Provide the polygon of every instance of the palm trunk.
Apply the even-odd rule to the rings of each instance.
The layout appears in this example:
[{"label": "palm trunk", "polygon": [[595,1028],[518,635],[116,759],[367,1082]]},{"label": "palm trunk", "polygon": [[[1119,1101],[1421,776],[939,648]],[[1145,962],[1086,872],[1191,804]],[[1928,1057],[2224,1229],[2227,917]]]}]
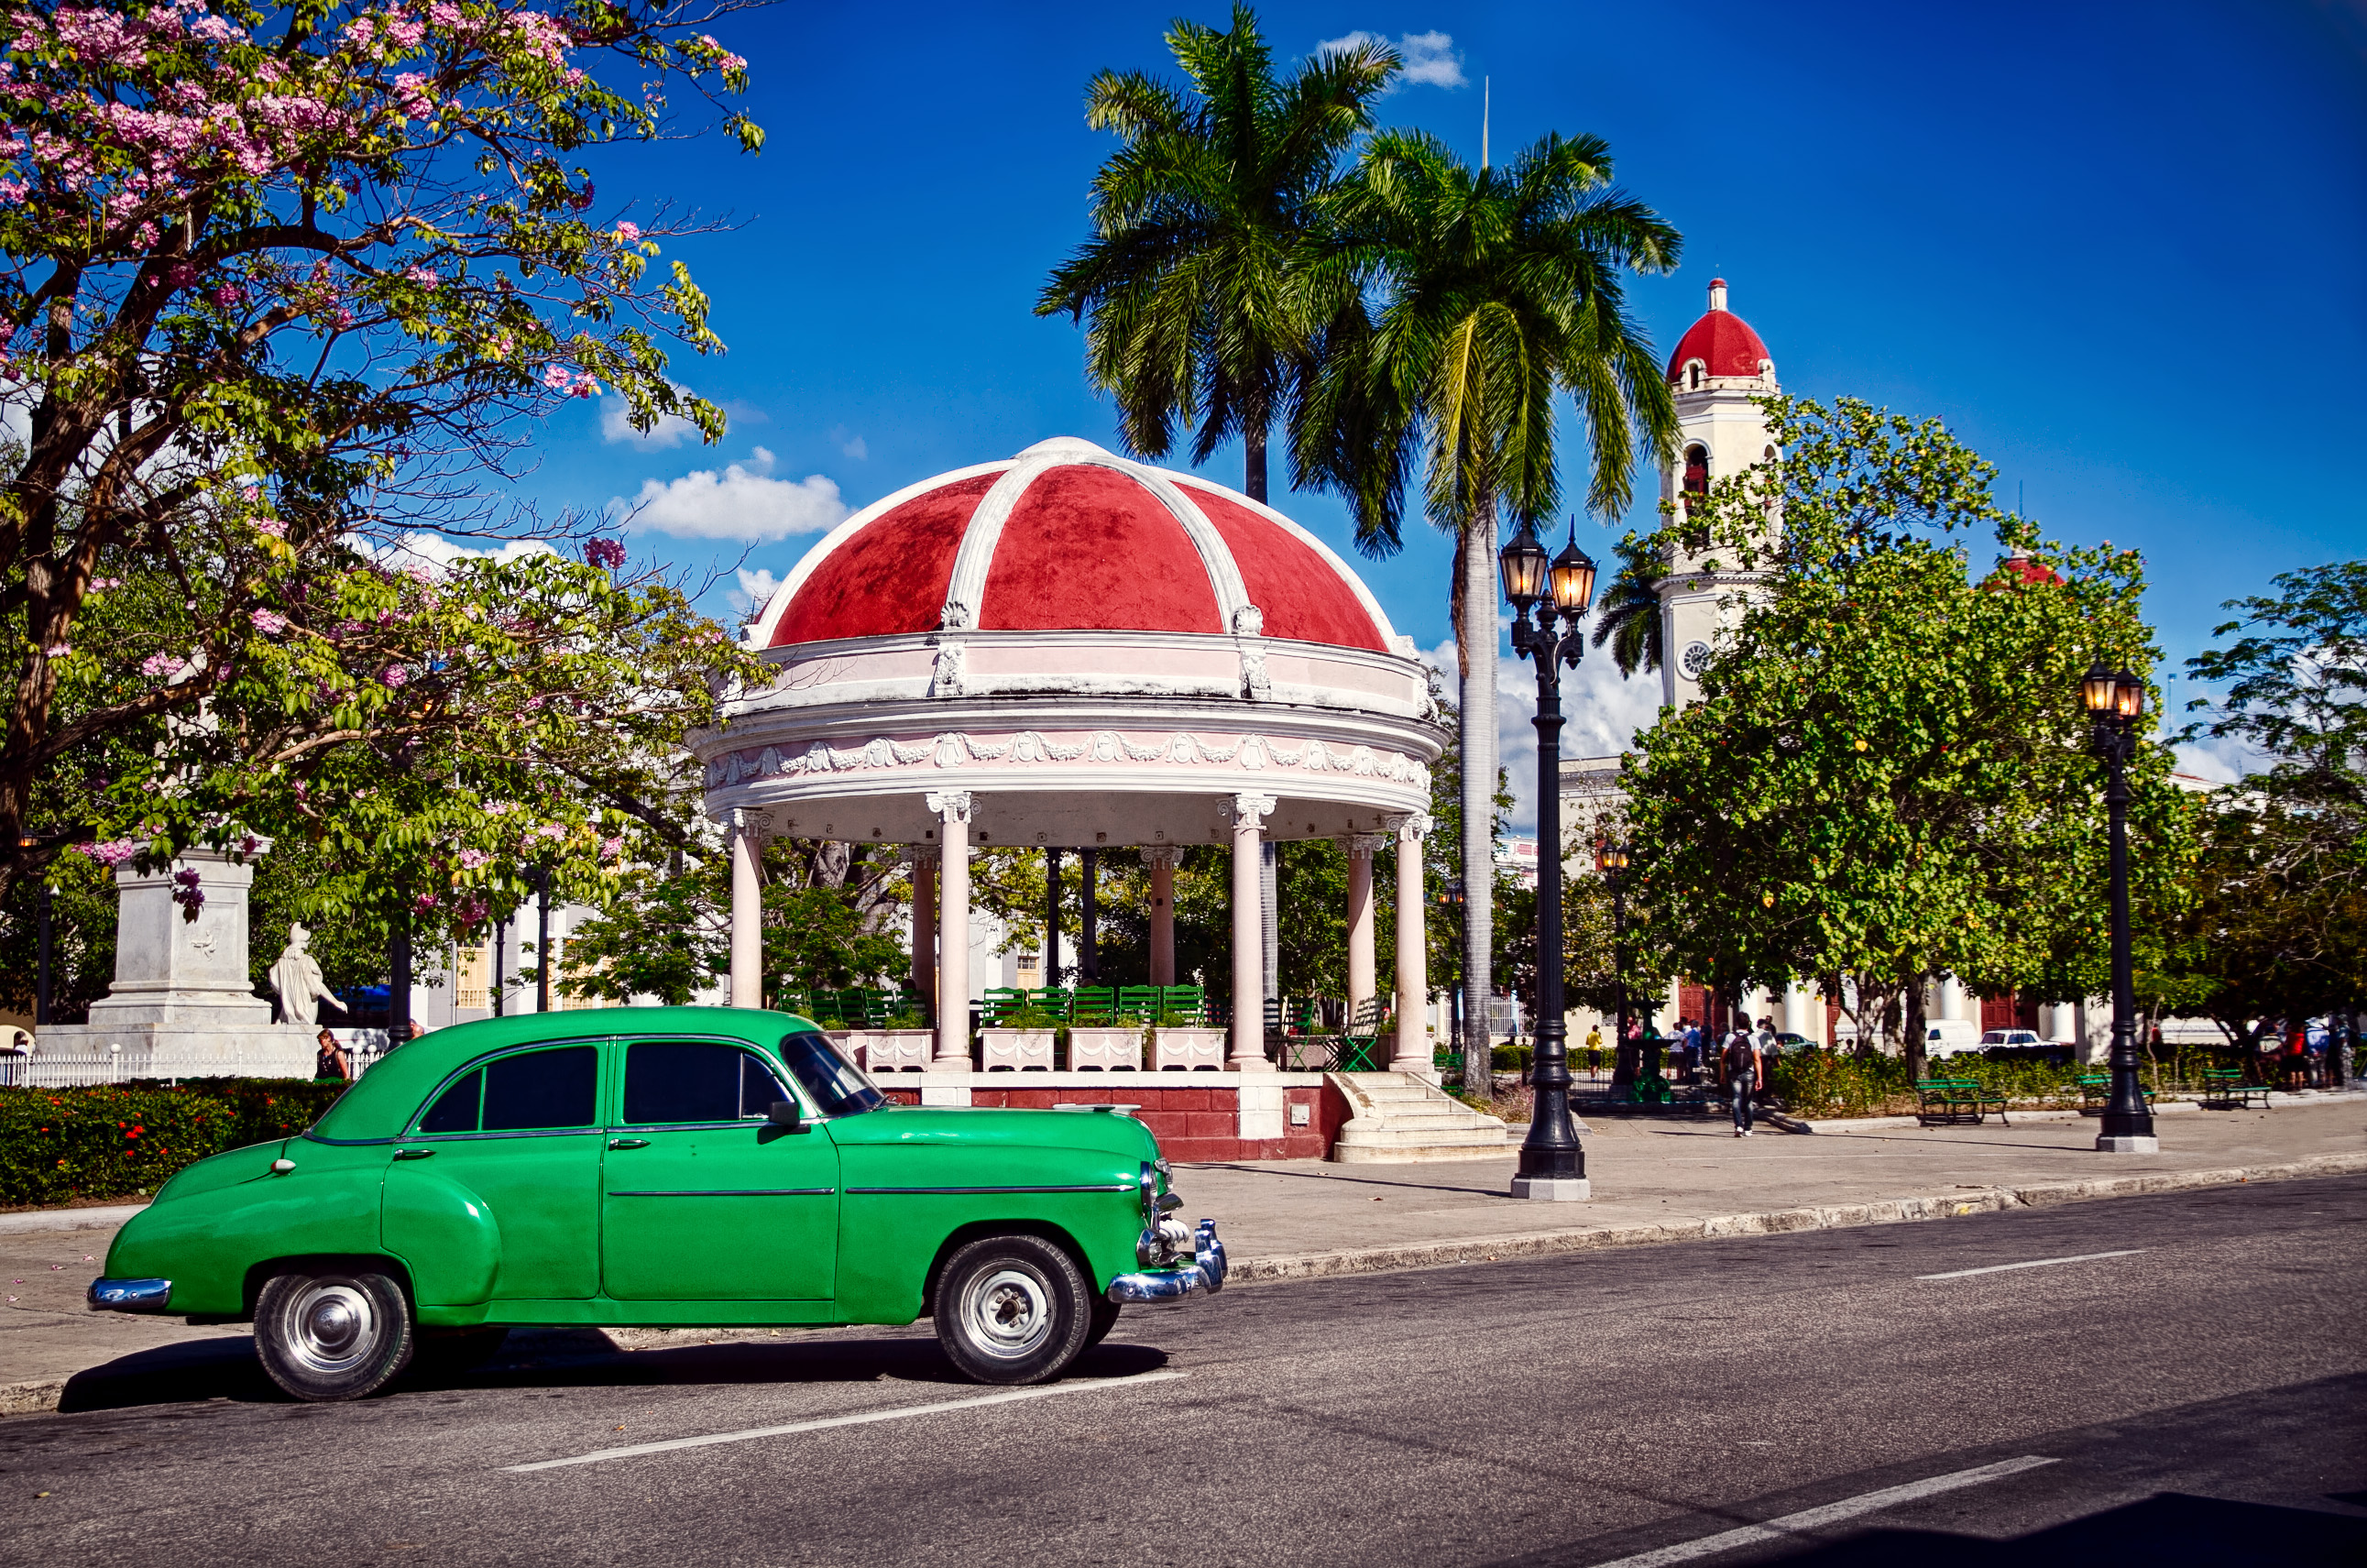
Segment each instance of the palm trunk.
[{"label": "palm trunk", "polygon": [[1903,1050],[1907,1075],[1910,1084],[1923,1080],[1926,1069],[1926,1050],[1925,992],[1928,976],[1920,972],[1912,972],[1907,978]]},{"label": "palm trunk", "polygon": [[1492,495],[1484,494],[1459,539],[1461,587],[1457,637],[1462,665],[1460,729],[1462,835],[1462,869],[1465,884],[1464,981],[1466,1005],[1465,1081],[1467,1091],[1492,1097],[1489,1023],[1492,949],[1493,811],[1497,769],[1496,701],[1497,637],[1494,596],[1480,587],[1494,581],[1495,510]]},{"label": "palm trunk", "polygon": [[1244,432],[1244,493],[1251,499],[1263,504],[1268,499],[1267,463],[1268,430],[1263,423],[1251,422]]}]

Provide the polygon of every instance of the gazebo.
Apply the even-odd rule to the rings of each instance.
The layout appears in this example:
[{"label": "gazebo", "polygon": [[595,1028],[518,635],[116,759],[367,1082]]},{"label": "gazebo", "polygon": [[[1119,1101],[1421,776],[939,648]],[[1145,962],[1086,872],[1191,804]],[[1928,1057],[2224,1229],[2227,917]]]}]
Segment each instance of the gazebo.
[{"label": "gazebo", "polygon": [[969,855],[979,847],[1141,846],[1152,871],[1151,983],[1174,983],[1172,879],[1184,846],[1231,846],[1232,1016],[1228,1067],[1265,1070],[1260,889],[1263,841],[1331,837],[1349,853],[1349,1004],[1376,994],[1372,857],[1390,837],[1397,841],[1397,1029],[1390,1069],[1429,1076],[1421,842],[1429,828],[1430,766],[1443,749],[1426,669],[1344,562],[1282,513],[1201,478],[1127,460],[1082,439],[1064,437],[915,483],[863,509],[814,546],[778,588],[748,631],[775,673],[770,685],[732,698],[724,727],[698,738],[708,812],[730,829],[732,870],[731,1002],[759,1006],[759,851],[769,835],[902,845],[913,857],[915,988],[936,998],[934,1071],[969,1070]]}]

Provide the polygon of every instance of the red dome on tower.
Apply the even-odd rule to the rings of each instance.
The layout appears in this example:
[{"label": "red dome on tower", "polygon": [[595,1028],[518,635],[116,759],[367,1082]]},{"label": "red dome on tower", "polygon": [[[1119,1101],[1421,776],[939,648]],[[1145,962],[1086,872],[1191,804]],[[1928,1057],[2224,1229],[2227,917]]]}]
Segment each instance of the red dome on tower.
[{"label": "red dome on tower", "polygon": [[1127,461],[1079,438],[1062,437],[1040,443],[1014,458],[940,475],[888,496],[844,523],[799,562],[757,620],[754,641],[762,647],[965,628],[980,631],[1124,631],[1226,635],[1239,632],[1390,653],[1394,633],[1368,590],[1333,552],[1278,512],[1195,476]]},{"label": "red dome on tower", "polygon": [[1667,380],[1673,384],[1682,383],[1686,364],[1701,360],[1704,376],[1719,378],[1757,378],[1772,372],[1772,358],[1761,339],[1747,323],[1726,308],[1727,283],[1721,278],[1711,281],[1709,310],[1684,333],[1668,364]]}]

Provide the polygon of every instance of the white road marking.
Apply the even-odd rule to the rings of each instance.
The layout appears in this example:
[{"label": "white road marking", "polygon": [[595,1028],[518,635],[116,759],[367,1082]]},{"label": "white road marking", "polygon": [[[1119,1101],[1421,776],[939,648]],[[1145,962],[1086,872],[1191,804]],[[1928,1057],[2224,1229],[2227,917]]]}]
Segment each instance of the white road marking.
[{"label": "white road marking", "polygon": [[988,1406],[1060,1394],[1172,1381],[1189,1375],[1183,1370],[1161,1370],[1129,1376],[1087,1380],[1016,1389],[965,1399],[904,1406],[764,1427],[614,1448],[567,1458],[504,1467],[509,1472],[525,1472],[627,1459],[685,1449]]},{"label": "white road marking", "polygon": [[1975,1469],[1954,1472],[1882,1490],[1701,1539],[1618,1559],[1596,1568],[1657,1568],[1793,1535],[1802,1534],[1873,1512],[1965,1487],[1974,1486],[2059,1461],[2048,1457],[2026,1456]]},{"label": "white road marking", "polygon": [[1987,1267],[1915,1277],[1919,1280],[1950,1279],[1996,1272],[2023,1269],[2136,1255],[2154,1249],[2141,1248],[2066,1256]]}]

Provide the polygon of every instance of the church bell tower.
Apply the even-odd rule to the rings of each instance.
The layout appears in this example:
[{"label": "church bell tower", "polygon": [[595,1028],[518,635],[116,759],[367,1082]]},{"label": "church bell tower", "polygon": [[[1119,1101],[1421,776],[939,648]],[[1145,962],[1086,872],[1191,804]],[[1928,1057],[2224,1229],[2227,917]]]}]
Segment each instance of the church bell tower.
[{"label": "church bell tower", "polygon": [[[1674,395],[1680,431],[1675,461],[1662,471],[1661,499],[1682,517],[1716,482],[1777,456],[1757,400],[1779,392],[1773,361],[1755,330],[1727,309],[1727,284],[1719,278],[1709,284],[1707,312],[1684,333],[1668,364],[1667,378]],[[1764,574],[1738,570],[1731,561],[1712,565],[1715,551],[1700,555],[1674,553],[1658,590],[1661,600],[1661,668],[1665,704],[1681,709],[1700,697],[1698,676],[1734,619],[1733,608],[1720,606],[1764,580]]]}]

